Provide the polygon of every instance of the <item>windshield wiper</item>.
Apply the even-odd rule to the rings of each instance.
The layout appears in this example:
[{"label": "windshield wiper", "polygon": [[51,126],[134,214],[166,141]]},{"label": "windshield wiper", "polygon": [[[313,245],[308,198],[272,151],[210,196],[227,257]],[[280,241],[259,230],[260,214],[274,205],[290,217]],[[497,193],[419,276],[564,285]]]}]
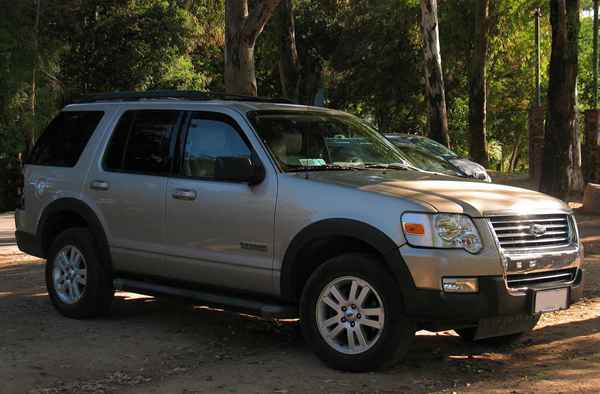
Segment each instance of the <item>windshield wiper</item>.
[{"label": "windshield wiper", "polygon": [[293,166],[288,165],[286,169],[287,172],[299,172],[320,171],[344,171],[351,170],[356,171],[361,169],[360,167],[352,166],[343,166],[335,164],[326,164],[324,165],[310,165],[306,166],[298,165],[291,165]]},{"label": "windshield wiper", "polygon": [[405,170],[422,171],[422,170],[407,163],[397,162],[399,163],[391,163],[387,164],[383,163],[368,163],[363,166],[363,168],[374,169],[384,169]]}]

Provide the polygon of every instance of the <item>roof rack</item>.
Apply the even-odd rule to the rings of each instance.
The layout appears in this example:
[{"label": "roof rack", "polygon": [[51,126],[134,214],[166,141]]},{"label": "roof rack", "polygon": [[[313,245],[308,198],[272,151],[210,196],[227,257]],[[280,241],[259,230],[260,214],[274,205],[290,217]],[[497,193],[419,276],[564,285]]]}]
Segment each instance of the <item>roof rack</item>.
[{"label": "roof rack", "polygon": [[214,92],[196,91],[172,90],[151,90],[146,92],[128,91],[86,95],[80,99],[74,101],[74,103],[89,103],[101,101],[134,101],[162,99],[193,100],[203,101],[214,100],[226,100],[237,101],[260,102],[275,103],[294,104],[291,100],[280,98],[268,98],[231,94]]}]

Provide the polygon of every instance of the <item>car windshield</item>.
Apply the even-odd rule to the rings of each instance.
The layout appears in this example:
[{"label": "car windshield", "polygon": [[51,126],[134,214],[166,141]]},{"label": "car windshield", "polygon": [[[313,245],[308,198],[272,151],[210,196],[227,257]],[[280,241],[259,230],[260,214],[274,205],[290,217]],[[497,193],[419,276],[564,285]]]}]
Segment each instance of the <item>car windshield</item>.
[{"label": "car windshield", "polygon": [[280,111],[258,111],[250,114],[249,118],[260,137],[284,171],[343,169],[357,169],[375,167],[406,169],[414,169],[413,164],[387,140],[376,131],[351,115],[320,112]]},{"label": "car windshield", "polygon": [[427,153],[413,145],[399,143],[392,141],[402,153],[404,153],[415,166],[423,170],[457,176],[463,176],[463,174],[450,163],[442,159],[431,154]]},{"label": "car windshield", "polygon": [[406,135],[404,136],[392,136],[391,139],[398,142],[403,143],[409,143],[414,145],[420,149],[430,153],[436,156],[447,158],[455,158],[459,156],[451,150],[443,145],[431,139],[422,136],[414,135]]}]

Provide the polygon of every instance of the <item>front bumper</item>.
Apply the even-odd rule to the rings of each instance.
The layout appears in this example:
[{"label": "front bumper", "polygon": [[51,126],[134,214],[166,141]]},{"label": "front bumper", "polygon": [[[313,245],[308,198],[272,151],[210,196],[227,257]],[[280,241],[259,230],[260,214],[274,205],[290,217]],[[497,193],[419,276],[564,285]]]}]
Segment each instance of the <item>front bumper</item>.
[{"label": "front bumper", "polygon": [[526,290],[515,290],[507,288],[504,277],[479,277],[479,292],[472,294],[445,293],[439,290],[415,289],[413,297],[405,301],[406,312],[409,317],[424,321],[441,322],[451,322],[457,324],[473,324],[484,318],[503,316],[532,315],[533,311],[534,293],[539,290],[565,287],[569,288],[568,306],[569,306],[581,298],[583,293],[583,285],[585,273],[583,269],[578,269],[574,280],[570,283],[551,282],[529,286]]}]

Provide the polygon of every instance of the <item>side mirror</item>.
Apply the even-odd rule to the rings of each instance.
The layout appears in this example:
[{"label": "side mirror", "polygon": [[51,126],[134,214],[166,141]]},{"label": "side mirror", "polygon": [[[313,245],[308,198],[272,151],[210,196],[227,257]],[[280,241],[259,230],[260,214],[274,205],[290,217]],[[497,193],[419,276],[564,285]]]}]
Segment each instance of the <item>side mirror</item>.
[{"label": "side mirror", "polygon": [[217,157],[215,164],[215,177],[217,180],[234,182],[246,182],[251,186],[261,183],[265,177],[265,172],[263,167],[255,161],[247,157]]}]

